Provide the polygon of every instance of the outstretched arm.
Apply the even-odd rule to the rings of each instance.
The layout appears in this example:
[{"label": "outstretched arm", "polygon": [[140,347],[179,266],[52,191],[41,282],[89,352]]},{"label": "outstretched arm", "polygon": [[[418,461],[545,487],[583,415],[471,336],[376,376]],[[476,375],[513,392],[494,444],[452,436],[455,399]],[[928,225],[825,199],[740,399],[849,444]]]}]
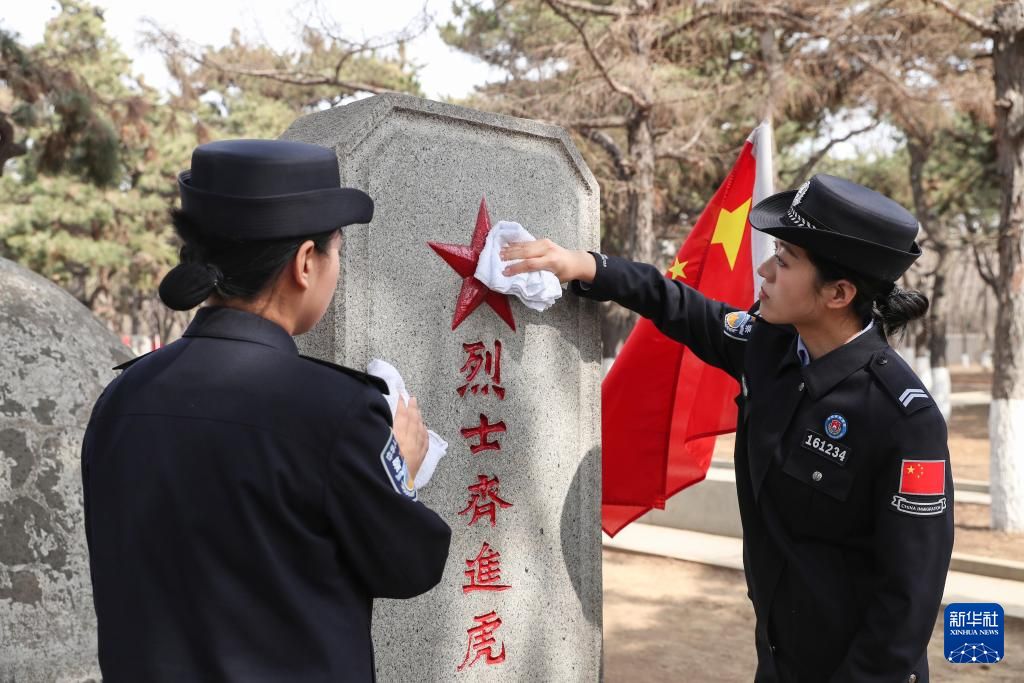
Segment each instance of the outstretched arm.
[{"label": "outstretched arm", "polygon": [[576,295],[599,301],[613,301],[651,320],[662,333],[688,347],[703,361],[736,377],[741,373],[747,333],[746,325],[752,324],[746,313],[732,306],[709,298],[684,283],[667,278],[653,266],[593,252],[567,250],[549,240],[509,244],[501,253],[502,260],[522,260],[505,268],[506,275],[542,270],[552,271],[562,282],[571,282],[570,288]]}]

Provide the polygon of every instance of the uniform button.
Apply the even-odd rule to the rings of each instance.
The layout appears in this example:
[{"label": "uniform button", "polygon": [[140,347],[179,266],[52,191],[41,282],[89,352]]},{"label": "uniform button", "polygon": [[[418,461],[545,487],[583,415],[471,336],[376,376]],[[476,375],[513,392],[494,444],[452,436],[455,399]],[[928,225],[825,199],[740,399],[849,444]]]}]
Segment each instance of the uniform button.
[{"label": "uniform button", "polygon": [[913,673],[909,676],[908,683],[916,683],[918,679],[917,673]]},{"label": "uniform button", "polygon": [[[878,359],[878,361],[877,361],[879,365],[886,365],[888,361],[887,358],[883,357]],[[917,679],[915,678],[910,682],[912,682]]]},{"label": "uniform button", "polygon": [[802,392],[805,388],[805,384],[806,383],[802,382],[797,386],[798,391]]},{"label": "uniform button", "polygon": [[815,471],[812,475],[812,479],[816,482],[820,482],[822,480],[823,476],[821,472],[819,471]]}]

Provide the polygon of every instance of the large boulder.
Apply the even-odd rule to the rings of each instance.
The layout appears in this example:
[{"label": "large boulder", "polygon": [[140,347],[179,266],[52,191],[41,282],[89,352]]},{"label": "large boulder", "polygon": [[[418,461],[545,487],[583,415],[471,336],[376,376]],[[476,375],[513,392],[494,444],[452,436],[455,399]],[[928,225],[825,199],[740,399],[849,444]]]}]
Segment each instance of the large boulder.
[{"label": "large boulder", "polygon": [[83,518],[80,459],[82,437],[95,399],[115,374],[110,368],[131,357],[131,352],[82,305],[60,287],[14,263],[0,258],[0,682],[83,681],[100,678],[96,658],[96,631]]}]

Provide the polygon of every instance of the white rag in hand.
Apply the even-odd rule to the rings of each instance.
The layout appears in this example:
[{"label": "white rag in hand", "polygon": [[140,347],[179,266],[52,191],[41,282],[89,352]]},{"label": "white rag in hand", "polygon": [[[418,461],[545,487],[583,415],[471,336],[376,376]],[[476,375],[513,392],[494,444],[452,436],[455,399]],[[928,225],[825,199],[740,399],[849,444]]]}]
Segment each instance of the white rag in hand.
[{"label": "white rag in hand", "polygon": [[[406,389],[404,381],[400,374],[394,366],[380,359],[374,359],[368,364],[367,373],[380,378],[388,384],[389,394],[385,396],[393,416],[396,416],[399,395],[407,406],[410,396]],[[429,443],[426,455],[414,480],[417,491],[427,485],[431,478],[439,461],[446,453],[448,443],[433,431],[428,430]]]},{"label": "white rag in hand", "polygon": [[499,293],[516,295],[527,307],[537,311],[544,311],[562,296],[562,288],[556,276],[551,271],[537,271],[508,276],[502,274],[505,267],[519,262],[519,260],[503,262],[500,257],[501,248],[511,242],[533,241],[535,238],[520,224],[509,221],[501,221],[491,228],[478,261],[475,277],[490,289]]}]

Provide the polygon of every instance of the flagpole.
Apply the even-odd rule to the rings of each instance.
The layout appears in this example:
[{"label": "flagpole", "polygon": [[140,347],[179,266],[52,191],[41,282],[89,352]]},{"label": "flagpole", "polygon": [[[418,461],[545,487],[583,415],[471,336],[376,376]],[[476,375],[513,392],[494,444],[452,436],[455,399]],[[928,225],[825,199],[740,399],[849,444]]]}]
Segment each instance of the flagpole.
[{"label": "flagpole", "polygon": [[[752,206],[776,192],[774,185],[773,132],[771,120],[766,118],[753,130],[748,139],[753,145],[752,152],[756,162],[756,171],[752,199]],[[763,278],[757,273],[757,269],[774,251],[774,240],[768,235],[756,230],[751,230],[751,251],[753,278],[753,299],[757,301]]]}]

